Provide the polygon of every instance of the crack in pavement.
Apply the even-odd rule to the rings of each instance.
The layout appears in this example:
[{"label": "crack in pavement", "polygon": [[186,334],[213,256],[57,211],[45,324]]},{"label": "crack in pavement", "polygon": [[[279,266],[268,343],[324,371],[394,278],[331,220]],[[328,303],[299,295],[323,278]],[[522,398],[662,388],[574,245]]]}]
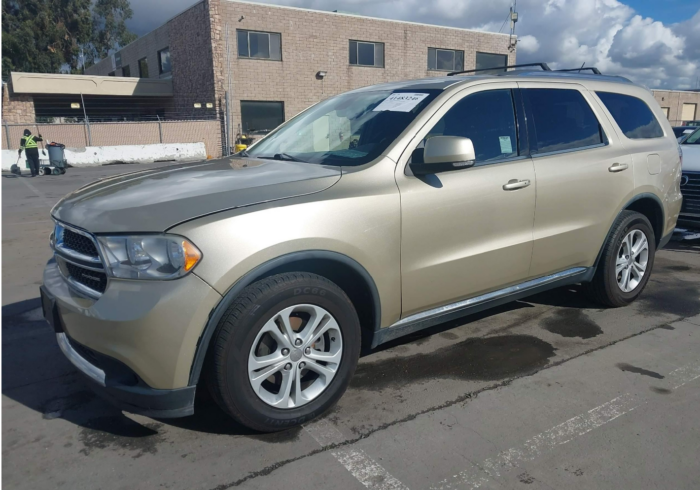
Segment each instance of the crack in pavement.
[{"label": "crack in pavement", "polygon": [[282,467],[309,457],[341,447],[348,446],[367,438],[376,433],[397,425],[412,421],[423,415],[441,410],[460,403],[464,405],[482,393],[498,389],[507,386],[520,379],[532,376],[538,373],[564,364],[581,357],[655,330],[662,329],[671,323],[686,320],[681,318],[665,324],[655,326],[619,339],[604,345],[590,349],[573,356],[553,362],[537,370],[509,378],[498,383],[484,387],[480,389],[466,393],[454,399],[433,407],[428,408],[393,421],[382,424],[354,438],[338,443],[333,443],[294,458],[283,460],[256,471],[249,473],[245,476],[235,481],[218,485],[209,490],[225,490],[239,486],[246,482],[269,474]]}]

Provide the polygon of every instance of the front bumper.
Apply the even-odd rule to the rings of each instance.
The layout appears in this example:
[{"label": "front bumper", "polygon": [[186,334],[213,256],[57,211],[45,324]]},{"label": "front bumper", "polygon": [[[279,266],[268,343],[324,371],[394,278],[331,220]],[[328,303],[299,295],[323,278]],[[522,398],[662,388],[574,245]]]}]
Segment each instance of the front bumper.
[{"label": "front bumper", "polygon": [[210,313],[222,297],[194,274],[172,281],[136,281],[112,280],[103,295],[97,299],[85,297],[70,287],[60,273],[53,258],[46,266],[41,291],[44,314],[57,333],[57,340],[62,351],[98,392],[126,411],[164,418],[191,414],[195,387],[189,385],[189,377],[198,341]]},{"label": "front bumper", "polygon": [[196,386],[189,386],[178,389],[154,389],[144,383],[136,373],[123,363],[86,347],[71,339],[65,331],[61,315],[55,298],[42,286],[40,288],[42,307],[45,318],[54,329],[59,347],[68,360],[85,376],[91,389],[117,407],[128,412],[159,418],[181,417],[193,414]]}]

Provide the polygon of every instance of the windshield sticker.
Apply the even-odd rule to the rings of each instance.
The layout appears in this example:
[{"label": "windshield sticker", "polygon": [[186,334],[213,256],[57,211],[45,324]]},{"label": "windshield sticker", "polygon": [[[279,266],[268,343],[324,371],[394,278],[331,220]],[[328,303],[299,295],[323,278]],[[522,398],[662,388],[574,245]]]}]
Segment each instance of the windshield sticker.
[{"label": "windshield sticker", "polygon": [[509,154],[513,152],[510,136],[499,136],[500,147],[502,155],[503,154]]},{"label": "windshield sticker", "polygon": [[426,93],[393,93],[372,110],[376,112],[382,111],[405,112],[409,112],[428,96],[430,95]]}]

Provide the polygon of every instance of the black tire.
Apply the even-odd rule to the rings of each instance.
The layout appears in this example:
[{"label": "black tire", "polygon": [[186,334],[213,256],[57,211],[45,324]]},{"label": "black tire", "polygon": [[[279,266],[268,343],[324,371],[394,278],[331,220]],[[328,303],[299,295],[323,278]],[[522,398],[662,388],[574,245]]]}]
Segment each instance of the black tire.
[{"label": "black tire", "polygon": [[[307,422],[323,413],[336,403],[345,391],[357,365],[361,343],[361,334],[359,320],[353,305],[341,288],[323,277],[309,273],[293,272],[268,277],[249,286],[230,305],[217,326],[207,358],[206,381],[212,396],[223,410],[244,425],[258,431],[267,432],[279,431]],[[257,335],[268,320],[280,310],[296,304],[312,304],[326,309],[335,319],[342,333],[343,352],[341,361],[335,375],[325,391],[306,404],[296,408],[279,409],[263,402],[254,391],[248,376],[248,357]]]},{"label": "black tire", "polygon": [[43,167],[40,167],[38,171],[38,175],[41,176],[47,175],[50,174],[50,170],[47,171],[47,169]]},{"label": "black tire", "polygon": [[[594,301],[612,307],[618,307],[627,306],[641,294],[647,284],[653,268],[656,248],[656,241],[653,229],[648,219],[643,215],[634,211],[623,211],[613,225],[611,231],[605,244],[602,253],[596,272],[592,281],[583,285],[585,293]],[[631,292],[624,292],[618,285],[616,273],[616,265],[617,255],[623,240],[627,234],[636,229],[641,230],[647,237],[649,249],[647,265],[644,275],[638,285]]]}]

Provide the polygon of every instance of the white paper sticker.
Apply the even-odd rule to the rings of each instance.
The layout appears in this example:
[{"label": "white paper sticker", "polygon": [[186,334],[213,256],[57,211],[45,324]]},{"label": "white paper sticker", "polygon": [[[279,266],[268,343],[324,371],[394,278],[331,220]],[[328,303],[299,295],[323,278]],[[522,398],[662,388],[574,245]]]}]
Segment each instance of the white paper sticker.
[{"label": "white paper sticker", "polygon": [[500,136],[499,139],[500,147],[502,155],[503,154],[509,154],[513,152],[512,147],[511,140],[510,136]]},{"label": "white paper sticker", "polygon": [[372,110],[375,111],[383,111],[406,112],[410,111],[430,94],[423,93],[393,93]]}]

